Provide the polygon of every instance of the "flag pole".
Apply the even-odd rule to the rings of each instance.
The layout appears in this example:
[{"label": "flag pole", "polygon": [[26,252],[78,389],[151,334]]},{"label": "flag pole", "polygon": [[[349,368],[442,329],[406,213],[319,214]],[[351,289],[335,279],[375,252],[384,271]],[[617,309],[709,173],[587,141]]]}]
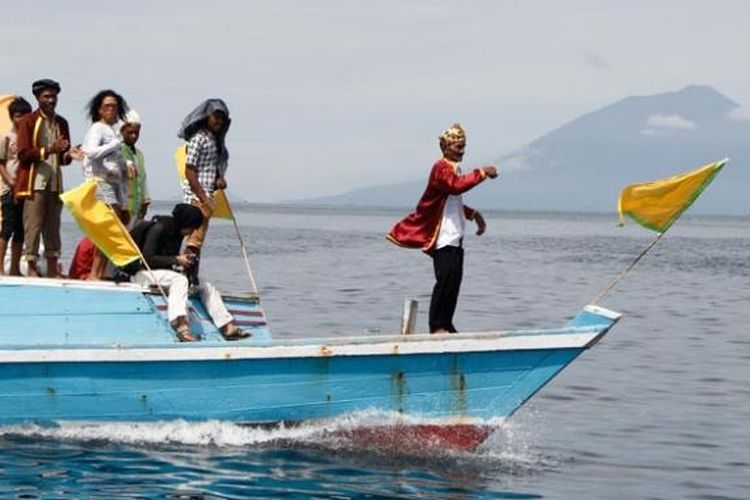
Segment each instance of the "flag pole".
[{"label": "flag pole", "polygon": [[168,296],[165,290],[161,284],[156,277],[152,268],[148,264],[145,258],[142,254],[139,248],[138,252],[141,260],[155,286],[156,286],[163,297],[166,303],[168,304]]},{"label": "flag pole", "polygon": [[82,214],[77,212],[77,207],[70,198],[71,193],[75,194],[77,202],[80,206],[81,200],[94,203],[92,205],[84,207],[83,213],[96,209],[98,204],[104,207],[105,213],[109,212],[121,234],[125,235],[127,241],[143,264],[147,271],[151,280],[158,289],[167,304],[168,302],[168,296],[165,290],[157,279],[153,271],[146,261],[144,256],[118,215],[110,205],[100,202],[93,197],[96,190],[96,183],[92,180],[88,180],[75,189],[59,194],[61,200],[71,213],[84,234],[90,237],[92,241],[99,251],[111,261],[111,257],[96,244],[96,238],[92,238],[86,228],[82,221],[85,220],[80,218]]},{"label": "flag pole", "polygon": [[168,296],[165,290],[156,277],[152,268],[150,267],[140,249],[133,239],[129,232],[117,214],[111,206],[104,204],[112,213],[120,228],[126,236],[128,240],[136,251],[142,263],[146,269],[151,279],[163,297],[166,303],[168,303]]},{"label": "flag pole", "polygon": [[[681,210],[674,214],[672,218],[657,235],[635,259],[589,304],[597,305],[609,295],[616,287],[635,267],[656,245],[664,235],[689,207],[718,172],[718,168],[712,175],[704,186],[692,198]],[[729,161],[729,157],[715,163],[720,169],[725,163]],[[623,214],[621,208],[619,213]]]},{"label": "flag pole", "polygon": [[[163,298],[167,307],[169,304],[169,299],[165,290],[157,278],[152,268],[150,267],[141,250],[132,238],[130,233],[114,211],[109,205],[106,205],[113,213],[118,224],[123,231],[131,245],[135,248],[141,261],[154,285],[155,285]],[[177,338],[182,342],[184,341],[178,330],[177,333]],[[171,323],[167,316],[167,322],[176,332],[176,328]],[[189,320],[189,312],[188,310],[188,322]]]},{"label": "flag pole", "polygon": [[641,253],[606,287],[594,300],[589,303],[592,305],[597,305],[612,292],[615,288],[635,267],[656,245],[666,232],[671,225],[664,230],[665,231],[659,233]]},{"label": "flag pole", "polygon": [[258,294],[258,290],[254,276],[251,267],[247,250],[243,239],[235,216],[228,198],[225,193],[225,199],[231,215],[232,221],[240,246],[247,275],[251,283],[253,293],[257,296]]}]

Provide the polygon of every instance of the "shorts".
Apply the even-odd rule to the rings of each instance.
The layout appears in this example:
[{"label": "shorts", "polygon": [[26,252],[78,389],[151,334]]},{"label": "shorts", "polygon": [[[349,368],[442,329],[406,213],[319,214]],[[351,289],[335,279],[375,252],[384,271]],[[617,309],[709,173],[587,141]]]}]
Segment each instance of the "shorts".
[{"label": "shorts", "polygon": [[14,243],[22,243],[24,239],[23,212],[23,200],[15,201],[12,191],[0,196],[0,220],[1,218],[0,237],[7,242],[12,239]]}]

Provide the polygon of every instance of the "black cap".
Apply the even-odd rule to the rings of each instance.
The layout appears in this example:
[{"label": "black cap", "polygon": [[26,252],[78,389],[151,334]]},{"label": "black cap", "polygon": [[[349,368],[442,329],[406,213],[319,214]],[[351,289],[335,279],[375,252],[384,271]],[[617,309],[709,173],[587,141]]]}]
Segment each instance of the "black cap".
[{"label": "black cap", "polygon": [[43,79],[35,81],[32,85],[32,92],[35,97],[39,97],[39,95],[43,90],[50,89],[54,90],[56,93],[60,93],[61,88],[59,83],[51,79]]},{"label": "black cap", "polygon": [[178,229],[192,229],[200,227],[204,221],[204,217],[200,209],[190,204],[180,203],[175,206],[172,212],[173,218]]}]

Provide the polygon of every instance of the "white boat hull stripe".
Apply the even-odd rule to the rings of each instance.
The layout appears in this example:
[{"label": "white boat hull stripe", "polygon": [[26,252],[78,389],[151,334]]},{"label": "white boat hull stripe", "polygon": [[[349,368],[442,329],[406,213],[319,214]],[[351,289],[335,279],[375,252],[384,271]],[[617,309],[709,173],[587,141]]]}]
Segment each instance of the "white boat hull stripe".
[{"label": "white boat hull stripe", "polygon": [[293,345],[274,345],[266,347],[248,346],[202,346],[195,344],[182,344],[171,347],[155,347],[59,348],[30,348],[7,350],[0,350],[0,363],[67,362],[138,362],[228,360],[352,356],[404,355],[548,349],[585,348],[606,332],[599,329],[564,333],[515,336],[501,333],[463,338],[459,335],[451,335],[441,339],[433,339],[400,341],[348,344],[326,343]]}]

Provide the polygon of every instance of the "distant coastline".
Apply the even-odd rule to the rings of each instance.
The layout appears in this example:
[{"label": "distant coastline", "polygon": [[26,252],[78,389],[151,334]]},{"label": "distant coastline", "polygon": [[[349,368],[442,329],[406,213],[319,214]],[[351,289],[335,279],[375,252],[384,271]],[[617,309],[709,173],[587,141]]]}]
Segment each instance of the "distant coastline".
[{"label": "distant coastline", "polygon": [[[338,213],[371,215],[384,214],[403,215],[413,210],[414,206],[335,204],[295,202],[251,202],[243,201],[232,205],[237,211],[250,212],[265,212],[298,214],[304,212],[311,214],[325,214]],[[568,219],[572,217],[610,218],[615,224],[618,219],[617,211],[588,211],[519,209],[485,208],[481,212],[490,216],[501,216],[505,214],[521,217],[539,218],[543,217]],[[750,214],[692,213],[688,212],[682,216],[682,221],[720,219],[743,221],[750,220]],[[152,206],[156,211],[166,213],[174,206],[175,200],[155,200]]]}]

